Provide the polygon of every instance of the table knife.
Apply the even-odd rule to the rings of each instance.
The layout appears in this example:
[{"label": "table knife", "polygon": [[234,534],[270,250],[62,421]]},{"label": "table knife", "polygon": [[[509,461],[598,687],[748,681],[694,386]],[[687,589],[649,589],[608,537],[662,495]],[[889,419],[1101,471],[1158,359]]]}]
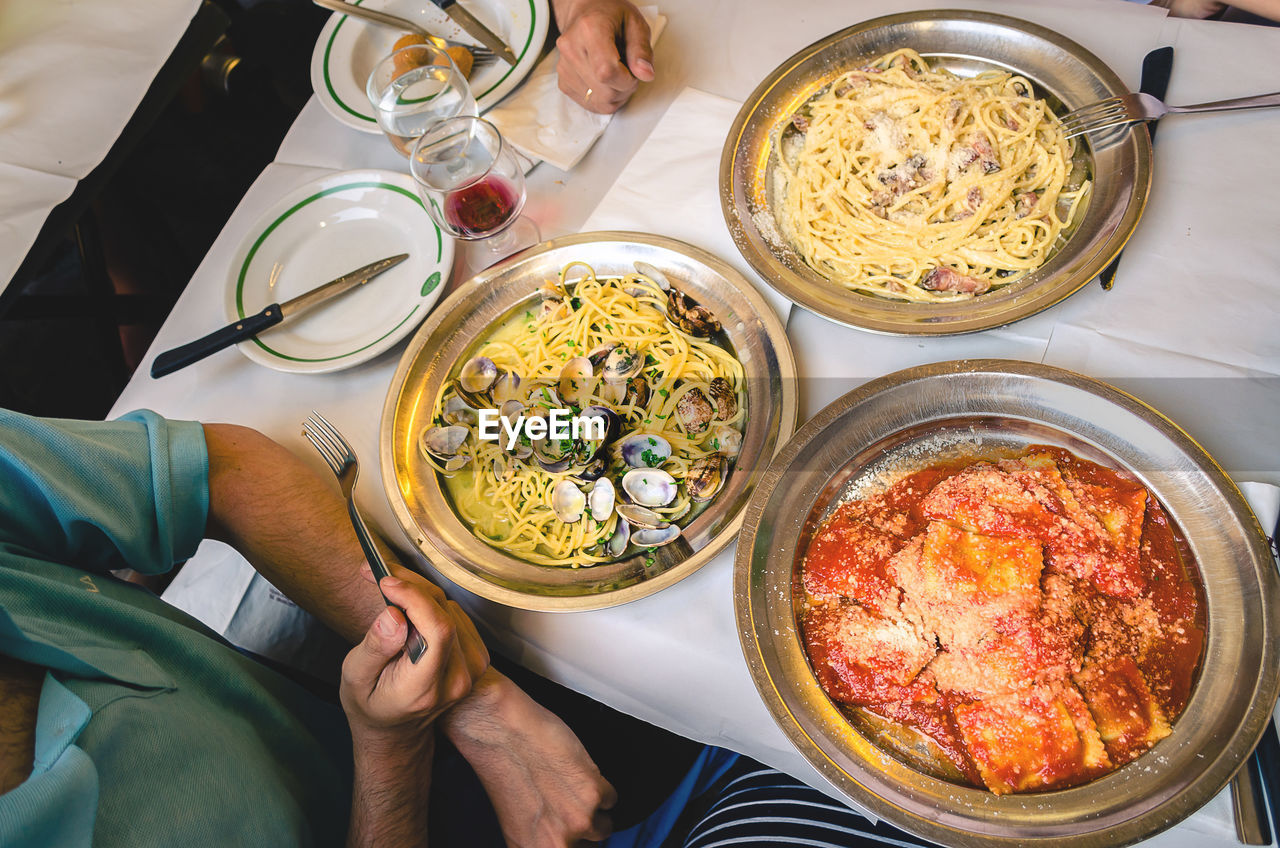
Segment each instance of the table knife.
[{"label": "table knife", "polygon": [[[1143,63],[1139,90],[1143,93],[1149,94],[1161,100],[1165,99],[1170,78],[1173,58],[1173,47],[1167,46],[1150,51],[1145,57]],[[1099,275],[1100,284],[1104,290],[1111,290],[1121,257],[1122,253],[1117,255]],[[1153,141],[1158,121],[1149,121],[1147,126]]]},{"label": "table knife", "polygon": [[187,366],[231,345],[250,338],[296,314],[348,292],[407,259],[409,255],[405,253],[382,259],[357,269],[283,303],[273,303],[255,315],[249,316],[201,338],[158,355],[151,366],[151,377],[158,378]]},{"label": "table knife", "polygon": [[517,59],[513,51],[494,33],[485,26],[455,0],[430,0],[443,11],[466,32],[490,49],[499,57],[512,66],[516,65]]}]

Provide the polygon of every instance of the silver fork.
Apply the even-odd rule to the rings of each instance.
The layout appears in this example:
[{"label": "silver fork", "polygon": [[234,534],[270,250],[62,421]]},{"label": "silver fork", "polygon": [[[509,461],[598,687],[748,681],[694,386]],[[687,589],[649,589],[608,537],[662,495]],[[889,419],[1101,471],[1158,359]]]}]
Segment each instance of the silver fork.
[{"label": "silver fork", "polygon": [[1142,93],[1132,93],[1105,99],[1079,108],[1060,117],[1068,138],[1098,132],[1115,127],[1143,121],[1157,120],[1169,114],[1227,111],[1280,106],[1280,92],[1268,94],[1224,100],[1186,106],[1169,106],[1156,97]]},{"label": "silver fork", "polygon": [[[336,477],[343,495],[347,502],[349,515],[362,549],[376,578],[380,581],[391,575],[380,552],[374,544],[370,533],[357,509],[354,498],[354,490],[358,478],[359,466],[358,459],[344,437],[321,415],[313,410],[303,424],[304,434],[317,450]],[[409,630],[406,642],[406,651],[411,661],[416,664],[426,649],[425,641],[406,615]],[[384,600],[389,607],[394,605],[383,595]]]},{"label": "silver fork", "polygon": [[433,35],[418,24],[407,19],[384,12],[340,0],[312,0],[316,5],[339,13],[345,14],[406,32],[421,35],[442,49],[452,46],[462,46],[472,53],[476,68],[492,63],[496,58],[494,53],[490,48],[452,40]]}]

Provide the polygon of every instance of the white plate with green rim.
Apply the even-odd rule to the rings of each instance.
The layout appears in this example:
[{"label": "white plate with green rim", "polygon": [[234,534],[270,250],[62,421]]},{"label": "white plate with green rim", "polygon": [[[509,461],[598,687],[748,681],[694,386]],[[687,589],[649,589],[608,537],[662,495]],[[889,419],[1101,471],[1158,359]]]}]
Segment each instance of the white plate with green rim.
[{"label": "white plate with green rim", "polygon": [[[380,132],[366,94],[366,82],[377,62],[391,53],[394,42],[404,34],[392,28],[335,13],[323,28],[312,55],[311,74],[313,89],[325,109],[344,125],[370,133]],[[514,67],[499,59],[474,70],[469,82],[481,113],[495,105],[530,73],[540,56],[551,19],[548,0],[466,0],[462,5],[513,49],[518,61]],[[433,3],[408,0],[352,0],[356,3],[415,21],[431,34],[469,44],[477,43]]]},{"label": "white plate with green rim", "polygon": [[359,170],[328,175],[297,188],[267,210],[249,231],[230,267],[225,304],[226,314],[232,322],[256,313],[272,303],[283,302],[364,265],[395,254],[408,253],[410,258],[344,295],[306,311],[237,346],[251,360],[283,372],[326,373],[363,363],[392,347],[417,327],[440,297],[452,268],[455,243],[432,222],[408,175],[379,170]]}]

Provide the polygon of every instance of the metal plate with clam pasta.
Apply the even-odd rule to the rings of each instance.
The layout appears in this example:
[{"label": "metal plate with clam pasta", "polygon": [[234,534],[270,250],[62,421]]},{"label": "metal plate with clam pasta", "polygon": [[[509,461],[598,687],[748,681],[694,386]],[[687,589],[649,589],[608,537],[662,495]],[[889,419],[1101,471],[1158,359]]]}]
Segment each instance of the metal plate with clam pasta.
[{"label": "metal plate with clam pasta", "polygon": [[[1265,536],[1240,492],[1217,464],[1187,434],[1151,407],[1103,382],[1045,365],[999,360],[972,360],[916,367],[874,380],[839,399],[802,427],[771,464],[750,502],[736,556],[735,607],[743,649],[757,688],[778,724],[808,761],[851,799],[906,830],[949,846],[1104,846],[1128,844],[1174,825],[1221,791],[1261,737],[1280,687],[1280,583]],[[882,725],[845,714],[817,683],[797,623],[804,592],[795,582],[813,531],[841,502],[876,492],[899,478],[939,462],[1035,445],[1063,447],[1080,458],[1131,474],[1157,499],[1186,543],[1203,588],[1207,625],[1203,655],[1189,701],[1167,735],[1137,759],[1102,777],[1070,789],[1000,796],[937,776]]]},{"label": "metal plate with clam pasta", "polygon": [[[769,459],[795,428],[796,370],[782,324],[761,295],[731,267],[697,248],[667,238],[633,233],[601,232],[567,237],[543,243],[474,277],[453,294],[418,332],[401,361],[384,407],[380,446],[384,481],[396,517],[415,543],[443,574],[476,595],[522,609],[573,610],[607,607],[645,596],[696,571],[735,537],[747,499]],[[678,290],[669,301],[650,296],[658,321],[671,321],[692,343],[705,333],[688,326],[691,309],[716,318],[721,329],[712,333],[717,349],[741,365],[733,459],[709,496],[699,496],[691,476],[676,481],[694,504],[658,527],[673,538],[641,543],[639,529],[647,529],[644,503],[662,512],[670,498],[650,500],[633,483],[653,484],[652,473],[637,470],[662,467],[663,456],[630,461],[626,436],[610,441],[607,455],[588,441],[567,448],[548,437],[503,451],[484,441],[465,407],[504,409],[514,388],[503,381],[521,368],[517,359],[499,378],[480,379],[494,362],[477,354],[486,344],[512,350],[511,335],[584,318],[594,330],[613,324],[588,317],[615,309],[580,287],[613,277],[633,277],[638,273]],[[621,528],[624,508],[631,528],[631,546],[611,547],[593,538],[590,555],[603,561],[577,568],[541,562],[541,551],[481,536],[481,526],[462,512],[474,508],[465,480],[467,452],[495,468],[515,460],[556,478],[543,519],[565,520],[568,528],[597,527],[599,485],[617,475],[614,520]],[[633,401],[608,397],[609,376],[629,349],[623,345],[601,353],[596,387],[607,400],[576,400],[581,381],[564,376],[544,387],[526,373],[523,383],[536,384],[520,414],[537,416],[539,406],[580,408],[583,416],[602,409],[609,418],[630,420]],[[453,454],[459,474],[445,479],[451,467],[444,435],[469,428],[474,446]],[[528,507],[537,503],[522,484],[506,512],[518,514],[517,526],[531,522]],[[666,402],[685,422],[682,400],[694,390],[673,385]],[[564,368],[587,365],[582,377],[596,364],[585,349],[578,358],[569,350]],[[713,380],[711,406],[721,412]],[[605,456],[604,471],[586,473]],[[573,504],[561,498],[562,490],[577,497]],[[653,397],[668,395],[656,382]],[[569,317],[549,317],[572,307]],[[629,383],[617,382],[630,399]],[[712,456],[726,455],[718,443]]]},{"label": "metal plate with clam pasta", "polygon": [[1080,45],[1037,25],[1006,16],[961,10],[932,10],[881,17],[843,30],[796,53],[772,72],[747,99],[731,129],[722,154],[719,179],[723,215],[740,253],[757,272],[787,298],[833,321],[874,332],[907,335],[942,335],[979,331],[1023,319],[1064,299],[1090,281],[1117,255],[1134,230],[1147,200],[1151,177],[1151,139],[1143,125],[1090,140],[1078,150],[1075,165],[1093,184],[1070,226],[1060,234],[1045,263],[1011,283],[976,296],[949,302],[908,302],[852,290],[824,276],[805,262],[788,242],[775,212],[781,183],[778,164],[788,125],[798,110],[844,74],[903,47],[915,50],[934,68],[964,78],[995,69],[1028,78],[1035,91],[1058,114],[1128,90],[1116,74]]}]

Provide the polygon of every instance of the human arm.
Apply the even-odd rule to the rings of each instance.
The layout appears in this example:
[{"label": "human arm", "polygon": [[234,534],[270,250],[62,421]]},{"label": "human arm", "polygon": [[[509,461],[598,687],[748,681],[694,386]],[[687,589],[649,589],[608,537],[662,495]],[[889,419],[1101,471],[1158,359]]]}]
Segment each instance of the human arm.
[{"label": "human arm", "polygon": [[591,111],[608,114],[618,110],[636,90],[639,83],[652,81],[655,77],[649,27],[636,7],[627,0],[553,0],[553,8],[561,34],[557,40],[560,56],[557,71],[560,89],[578,103]]},{"label": "human arm", "polygon": [[[420,576],[406,575],[405,579],[385,578],[381,590],[406,612],[386,606],[373,621],[363,640],[352,649],[343,664],[340,698],[352,732],[354,772],[349,848],[361,848],[385,845],[409,846],[426,844],[428,799],[435,739],[433,725],[440,714],[465,697],[488,664],[488,655],[476,629],[461,609]],[[416,664],[403,651],[408,633],[406,615],[426,640],[427,649]]]},{"label": "human arm", "polygon": [[610,826],[607,812],[616,802],[615,790],[603,777],[575,735],[559,718],[539,705],[510,680],[491,668],[463,704],[441,717],[440,727],[477,772],[489,795],[510,848],[575,845],[582,840],[601,840],[609,834]]},{"label": "human arm", "polygon": [[[258,432],[233,425],[205,424],[210,468],[209,534],[237,547],[267,580],[353,643],[361,640],[384,606],[368,574],[343,502],[331,480],[322,477],[293,454]],[[490,795],[511,846],[562,846],[599,831],[605,824],[600,813],[612,805],[613,792],[570,729],[501,674],[489,668],[477,681],[474,691],[440,719],[440,727],[477,772]],[[412,575],[389,558],[389,565],[394,576],[408,581]]]}]

